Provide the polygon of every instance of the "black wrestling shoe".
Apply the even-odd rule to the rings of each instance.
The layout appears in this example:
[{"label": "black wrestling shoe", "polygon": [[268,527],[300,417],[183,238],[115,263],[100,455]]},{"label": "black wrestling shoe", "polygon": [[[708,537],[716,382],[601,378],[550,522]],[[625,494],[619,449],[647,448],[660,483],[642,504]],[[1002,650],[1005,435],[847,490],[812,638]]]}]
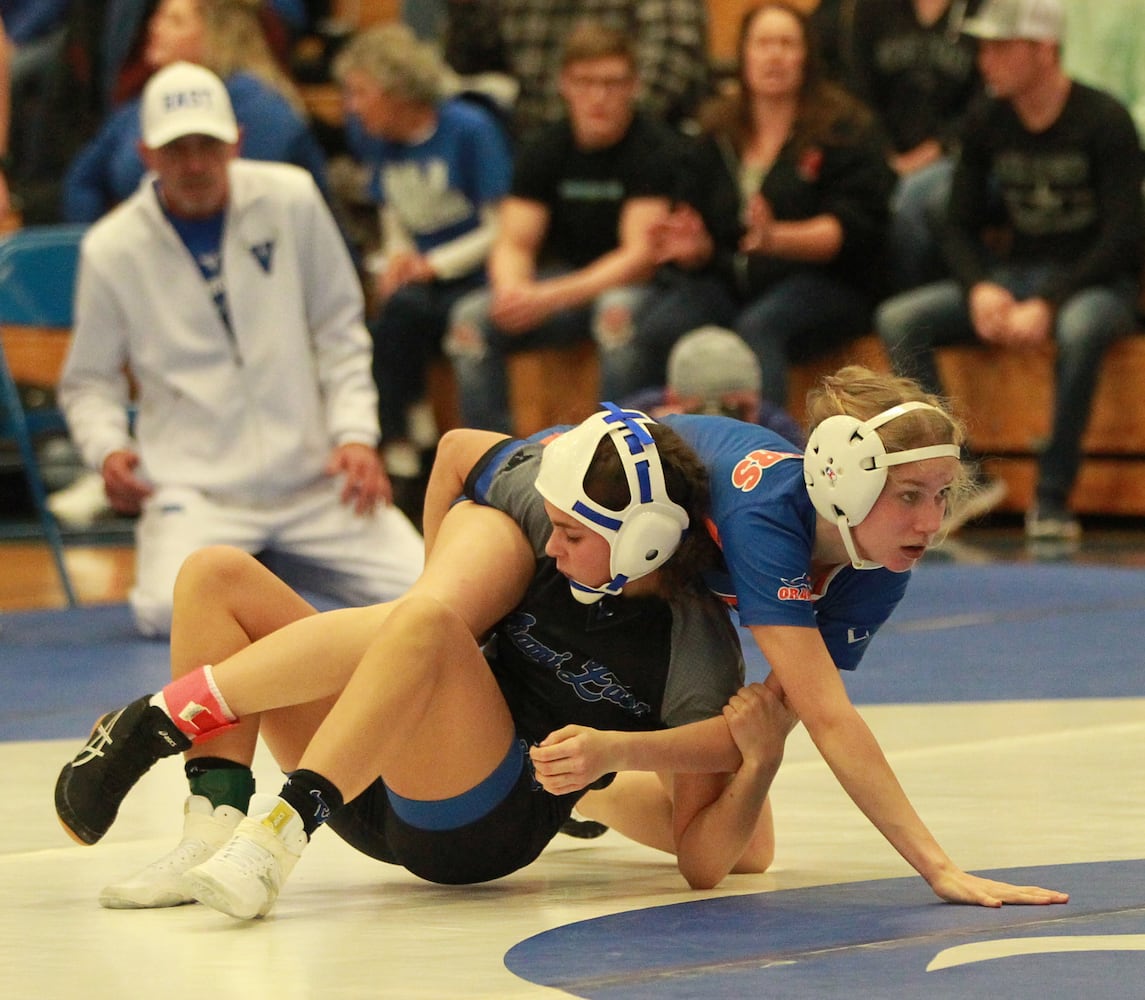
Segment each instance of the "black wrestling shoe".
[{"label": "black wrestling shoe", "polygon": [[157,760],[189,749],[191,742],[162,710],[150,704],[150,694],[117,711],[106,714],[98,720],[85,746],[61,771],[55,787],[55,804],[58,818],[71,837],[81,844],[90,845],[101,839],[115,820],[119,806],[126,794]]},{"label": "black wrestling shoe", "polygon": [[559,827],[559,832],[579,839],[595,839],[607,832],[609,828],[604,824],[588,819],[580,819],[575,816],[571,815]]}]

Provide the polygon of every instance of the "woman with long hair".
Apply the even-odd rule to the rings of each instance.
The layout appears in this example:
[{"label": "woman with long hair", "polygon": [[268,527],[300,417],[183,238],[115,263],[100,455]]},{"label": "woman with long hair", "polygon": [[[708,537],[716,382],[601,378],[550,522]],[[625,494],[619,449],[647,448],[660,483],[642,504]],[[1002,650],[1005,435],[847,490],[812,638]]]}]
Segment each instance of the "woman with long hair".
[{"label": "woman with long hair", "polygon": [[762,366],[764,397],[781,406],[787,403],[787,364],[869,331],[888,211],[888,200],[894,181],[868,111],[822,72],[811,22],[787,0],[769,0],[746,13],[741,26],[737,81],[700,113],[701,129],[677,208],[658,231],[660,262],[667,265],[662,291],[638,317],[634,339],[624,357],[604,358],[604,363],[630,367],[621,375],[630,390],[662,383],[669,349],[682,334],[707,322],[730,327],[752,346]]},{"label": "woman with long hair", "polygon": [[[173,62],[188,61],[208,67],[225,82],[242,134],[241,152],[245,158],[291,163],[309,170],[321,190],[326,191],[325,155],[308,125],[301,96],[274,56],[259,17],[260,4],[254,0],[161,0],[148,22],[143,61],[149,75]],[[138,148],[140,137],[138,96],[120,105],[107,119],[97,134],[75,157],[64,178],[62,215],[69,222],[92,222],[134,192],[145,172]]]}]

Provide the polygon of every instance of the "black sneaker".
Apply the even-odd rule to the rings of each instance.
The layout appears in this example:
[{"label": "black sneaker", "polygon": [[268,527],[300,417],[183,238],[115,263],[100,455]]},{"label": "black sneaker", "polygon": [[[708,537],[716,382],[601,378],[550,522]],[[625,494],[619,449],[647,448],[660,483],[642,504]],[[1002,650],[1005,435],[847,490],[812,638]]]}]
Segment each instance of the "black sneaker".
[{"label": "black sneaker", "polygon": [[55,804],[58,818],[68,833],[81,844],[90,845],[100,840],[114,822],[120,804],[128,792],[156,761],[188,749],[192,743],[161,709],[149,704],[151,696],[147,695],[121,709],[107,714],[98,720],[86,745],[61,771],[55,787]]},{"label": "black sneaker", "polygon": [[562,824],[559,829],[560,833],[580,839],[595,839],[606,833],[609,829],[606,825],[593,820],[580,818],[571,814]]}]

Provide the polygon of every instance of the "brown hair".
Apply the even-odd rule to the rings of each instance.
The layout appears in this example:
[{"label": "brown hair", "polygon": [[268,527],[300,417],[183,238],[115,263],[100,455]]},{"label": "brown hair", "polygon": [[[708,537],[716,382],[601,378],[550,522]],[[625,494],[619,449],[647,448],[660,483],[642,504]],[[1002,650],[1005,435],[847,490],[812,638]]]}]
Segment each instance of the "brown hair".
[{"label": "brown hair", "polygon": [[[649,426],[661,464],[668,496],[688,513],[689,529],[680,547],[661,569],[662,591],[667,594],[682,587],[699,587],[699,573],[718,563],[718,550],[705,528],[709,505],[709,483],[707,469],[692,448],[674,431],[665,425],[656,423]],[[600,441],[585,476],[584,491],[590,498],[607,509],[618,511],[627,507],[631,499],[626,476],[612,436],[605,436]]]},{"label": "brown hair", "polygon": [[630,37],[626,32],[610,23],[588,19],[584,19],[575,23],[566,38],[562,51],[560,68],[563,72],[573,63],[598,59],[616,57],[625,59],[634,73],[637,68],[636,50]]},{"label": "brown hair", "polygon": [[821,144],[831,145],[872,121],[871,113],[861,101],[827,78],[815,27],[808,15],[788,0],[767,0],[747,10],[741,20],[737,44],[737,79],[728,92],[712,99],[700,109],[698,117],[703,132],[728,135],[737,151],[747,146],[753,129],[750,98],[744,79],[744,52],[750,30],[756,18],[766,11],[778,10],[786,13],[798,23],[804,44],[805,52],[802,84],[799,97],[799,109],[793,128],[792,140],[797,151]]}]

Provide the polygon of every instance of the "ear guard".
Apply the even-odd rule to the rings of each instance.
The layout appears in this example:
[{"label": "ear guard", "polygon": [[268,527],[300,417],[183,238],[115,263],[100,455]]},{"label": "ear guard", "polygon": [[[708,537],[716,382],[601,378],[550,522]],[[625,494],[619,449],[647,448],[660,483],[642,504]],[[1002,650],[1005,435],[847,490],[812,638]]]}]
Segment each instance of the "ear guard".
[{"label": "ear guard", "polygon": [[[626,583],[640,578],[661,567],[680,546],[689,523],[687,511],[668,496],[660,459],[648,426],[655,422],[645,414],[604,402],[605,409],[558,437],[544,448],[535,486],[545,499],[609,541],[611,580],[599,589],[570,580],[573,596],[582,603],[592,604],[607,594],[618,594]],[[624,510],[616,511],[601,506],[584,492],[584,481],[600,441],[607,436],[616,447],[627,482],[630,499]]]},{"label": "ear guard", "polygon": [[888,467],[938,457],[960,458],[960,447],[955,444],[932,445],[888,454],[877,428],[914,410],[927,409],[943,412],[928,403],[911,401],[890,408],[865,421],[844,414],[827,417],[812,431],[804,455],[804,480],[815,509],[823,516],[839,527],[853,566],[858,569],[872,569],[881,566],[858,557],[849,529],[865,520],[880,495],[887,480]]}]

